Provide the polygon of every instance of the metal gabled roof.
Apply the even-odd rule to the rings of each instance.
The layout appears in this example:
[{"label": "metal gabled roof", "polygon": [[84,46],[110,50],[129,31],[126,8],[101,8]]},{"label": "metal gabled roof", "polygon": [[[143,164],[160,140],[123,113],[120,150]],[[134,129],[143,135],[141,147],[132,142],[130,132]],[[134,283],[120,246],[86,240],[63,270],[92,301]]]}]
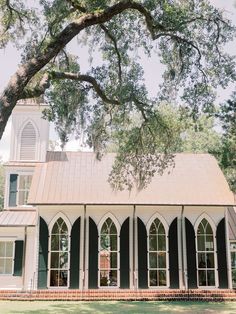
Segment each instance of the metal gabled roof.
[{"label": "metal gabled roof", "polygon": [[49,152],[45,163],[36,165],[29,196],[28,204],[121,204],[164,205],[211,205],[222,206],[234,204],[234,198],[233,194],[230,190],[225,178],[214,157],[208,154],[176,154],[174,159],[175,167],[172,167],[165,171],[163,175],[156,174],[147,188],[140,191],[136,189],[129,191],[113,191],[107,180],[116,154],[106,154],[101,161],[97,160],[94,153],[76,152]]}]

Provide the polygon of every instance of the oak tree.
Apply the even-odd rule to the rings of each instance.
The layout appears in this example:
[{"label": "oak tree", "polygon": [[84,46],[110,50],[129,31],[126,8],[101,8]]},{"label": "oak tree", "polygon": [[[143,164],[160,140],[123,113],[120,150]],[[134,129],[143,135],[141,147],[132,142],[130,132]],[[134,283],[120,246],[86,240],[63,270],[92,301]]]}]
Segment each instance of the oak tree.
[{"label": "oak tree", "polygon": [[[226,87],[229,82],[235,80],[235,65],[233,57],[228,54],[224,48],[228,41],[232,40],[235,34],[235,30],[230,21],[224,17],[224,13],[213,6],[206,0],[90,0],[41,0],[29,2],[28,7],[24,0],[0,0],[1,23],[0,46],[5,47],[9,42],[13,42],[23,49],[21,63],[0,96],[0,139],[17,100],[45,95],[50,108],[44,113],[49,120],[54,122],[63,144],[68,140],[68,134],[75,132],[79,137],[81,130],[89,144],[100,156],[111,138],[116,138],[120,147],[118,156],[123,163],[123,171],[139,181],[147,173],[151,175],[158,169],[164,169],[166,164],[172,160],[171,153],[175,144],[174,133],[158,109],[159,103],[168,102],[173,91],[177,99],[190,108],[195,118],[202,109],[211,107],[215,97],[215,91],[218,86]],[[138,56],[141,49],[148,55],[156,53],[156,58],[164,65],[163,82],[157,89],[157,94],[154,99],[149,96],[143,77],[143,69]],[[99,53],[102,59],[101,64],[91,63],[91,69],[85,73],[80,72],[79,47],[77,56],[72,56],[66,47],[74,38],[88,46],[91,55]],[[133,118],[139,114],[139,124],[133,123]],[[164,154],[157,155],[158,151]]]}]

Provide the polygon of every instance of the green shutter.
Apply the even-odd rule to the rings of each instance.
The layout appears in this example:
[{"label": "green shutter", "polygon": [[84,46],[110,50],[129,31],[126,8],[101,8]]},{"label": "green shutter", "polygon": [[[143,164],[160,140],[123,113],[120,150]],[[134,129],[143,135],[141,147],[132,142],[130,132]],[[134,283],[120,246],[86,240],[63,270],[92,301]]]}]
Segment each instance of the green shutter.
[{"label": "green shutter", "polygon": [[137,219],[138,225],[138,278],[139,288],[148,288],[148,275],[147,256],[147,231],[145,226],[142,220],[138,217]]},{"label": "green shutter", "polygon": [[225,218],[223,218],[219,223],[217,227],[216,235],[217,245],[217,250],[218,268],[219,284],[219,288],[226,289],[228,288],[228,283],[227,264],[227,258],[226,247]]},{"label": "green shutter", "polygon": [[122,225],[120,233],[120,288],[129,288],[130,286],[129,278],[130,272],[130,262],[129,247],[130,249],[129,242],[129,218],[127,218]]},{"label": "green shutter", "polygon": [[42,217],[40,217],[39,232],[39,248],[38,267],[38,288],[41,289],[46,289],[47,287],[47,282],[48,262],[48,228],[46,223]]},{"label": "green shutter", "polygon": [[186,239],[187,259],[187,268],[188,284],[188,288],[193,289],[197,288],[197,275],[196,256],[196,251],[195,236],[195,232],[193,226],[190,221],[186,218],[185,219],[185,225]]},{"label": "green shutter", "polygon": [[95,223],[91,217],[89,217],[89,264],[88,281],[88,285],[90,289],[98,288],[98,232],[97,227]]},{"label": "green shutter", "polygon": [[71,234],[71,239],[70,258],[70,288],[74,289],[79,288],[79,279],[80,259],[80,218],[78,218],[74,223],[72,227]]},{"label": "green shutter", "polygon": [[9,207],[15,207],[16,205],[17,188],[17,183],[18,175],[16,174],[10,174],[10,178],[9,195]]},{"label": "green shutter", "polygon": [[14,265],[14,271],[13,275],[16,276],[22,276],[23,260],[23,259],[24,241],[20,240],[16,240],[18,241],[15,241],[15,248]]},{"label": "green shutter", "polygon": [[170,284],[170,288],[175,289],[179,289],[179,272],[178,253],[178,243],[177,224],[177,218],[175,218],[172,222],[169,228],[168,238],[169,242],[169,266]]}]

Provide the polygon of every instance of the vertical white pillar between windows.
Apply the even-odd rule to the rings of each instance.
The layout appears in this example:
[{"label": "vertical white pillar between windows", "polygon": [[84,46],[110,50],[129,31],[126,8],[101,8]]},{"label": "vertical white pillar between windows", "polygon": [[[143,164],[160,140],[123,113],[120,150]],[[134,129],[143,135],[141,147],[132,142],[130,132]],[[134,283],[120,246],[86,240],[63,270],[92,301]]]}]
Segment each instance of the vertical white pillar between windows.
[{"label": "vertical white pillar between windows", "polygon": [[85,254],[84,258],[85,264],[85,268],[84,277],[85,275],[84,282],[84,289],[88,289],[88,277],[89,259],[89,217],[87,214],[86,218],[85,227],[85,250],[84,254]]},{"label": "vertical white pillar between windows", "polygon": [[184,277],[183,275],[184,281],[184,287],[187,291],[188,287],[188,275],[187,260],[187,256],[186,239],[186,235],[185,222],[185,218],[183,214],[182,221],[182,233],[183,239],[182,237],[183,245],[182,244],[183,252],[183,263]]},{"label": "vertical white pillar between windows", "polygon": [[[134,205],[134,289],[138,289],[138,256],[138,235],[137,224],[137,220],[136,205]],[[147,255],[147,252],[146,253]]]},{"label": "vertical white pillar between windows", "polygon": [[135,272],[134,265],[134,254],[133,249],[134,241],[133,236],[134,232],[133,225],[134,225],[133,216],[130,216],[129,223],[129,246],[130,264],[129,266],[130,270],[129,274],[130,282],[130,289],[134,289],[134,270]]},{"label": "vertical white pillar between windows", "polygon": [[85,265],[84,263],[85,259],[85,249],[84,251],[85,243],[85,232],[84,234],[85,228],[85,207],[84,210],[83,215],[81,215],[81,220],[80,237],[80,259],[79,264],[80,262],[79,282],[79,287],[82,291],[84,287]]},{"label": "vertical white pillar between windows", "polygon": [[227,265],[228,283],[228,288],[230,289],[234,288],[232,286],[232,276],[231,261],[230,244],[229,237],[228,220],[228,209],[226,206],[224,214],[225,218],[225,229],[226,235],[225,233],[226,241],[226,251]]},{"label": "vertical white pillar between windows", "polygon": [[181,219],[182,218],[178,217],[177,224],[177,228],[178,246],[178,255],[179,273],[179,287],[180,289],[184,289],[183,275],[183,271],[182,264],[183,266],[182,255],[182,246],[181,225]]}]

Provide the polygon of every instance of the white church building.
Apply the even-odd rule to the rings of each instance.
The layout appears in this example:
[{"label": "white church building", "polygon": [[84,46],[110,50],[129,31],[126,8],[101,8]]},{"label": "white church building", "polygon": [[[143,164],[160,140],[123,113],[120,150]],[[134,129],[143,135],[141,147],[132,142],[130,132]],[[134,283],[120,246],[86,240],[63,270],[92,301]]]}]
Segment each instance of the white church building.
[{"label": "white church building", "polygon": [[234,197],[214,157],[207,154],[175,154],[175,166],[161,176],[156,174],[147,189],[127,191],[113,191],[107,180],[115,155],[109,153],[99,162],[93,153],[75,152],[48,152],[49,123],[41,118],[44,105],[31,102],[18,102],[12,115],[12,125],[10,159],[5,165],[6,175],[4,210],[0,214],[0,289],[28,290],[47,289],[160,289],[224,289],[236,287],[236,241],[234,225],[233,207],[235,203]]}]

